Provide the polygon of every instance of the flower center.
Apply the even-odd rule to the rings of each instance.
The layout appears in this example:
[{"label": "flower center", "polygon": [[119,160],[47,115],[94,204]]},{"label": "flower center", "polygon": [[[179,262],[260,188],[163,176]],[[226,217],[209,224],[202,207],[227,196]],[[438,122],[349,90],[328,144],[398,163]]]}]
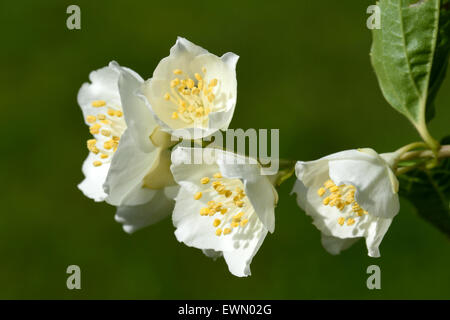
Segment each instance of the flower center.
[{"label": "flower center", "polygon": [[172,111],[172,119],[176,119],[195,126],[205,126],[208,119],[208,114],[217,109],[214,104],[215,98],[213,90],[218,84],[218,79],[214,78],[207,83],[203,78],[206,74],[206,70],[203,66],[202,71],[203,76],[196,72],[193,79],[192,79],[180,69],[176,69],[172,72],[178,76],[170,82],[170,94],[168,91],[164,96],[164,100],[172,102],[176,111]]},{"label": "flower center", "polygon": [[91,103],[92,107],[97,108],[99,111],[94,115],[88,115],[85,120],[91,125],[89,129],[94,138],[87,140],[87,147],[89,151],[93,153],[96,157],[92,164],[97,167],[102,165],[103,163],[110,162],[111,157],[116,150],[121,136],[126,127],[123,117],[123,113],[120,106],[114,106],[109,104],[103,100],[96,100]]},{"label": "flower center", "polygon": [[356,188],[352,185],[344,185],[336,186],[334,182],[330,179],[324,183],[323,187],[321,187],[317,190],[317,194],[321,197],[325,196],[321,203],[326,206],[335,207],[342,213],[342,217],[338,217],[338,224],[342,226],[346,223],[348,227],[352,225],[356,222],[355,218],[362,216],[369,213],[365,210],[356,202],[355,197]]},{"label": "flower center", "polygon": [[217,215],[212,224],[215,229],[215,234],[218,236],[231,234],[234,228],[244,228],[253,217],[254,212],[248,198],[245,194],[243,188],[243,183],[238,179],[233,179],[223,178],[221,173],[215,173],[212,178],[208,177],[203,177],[200,181],[206,188],[202,191],[197,192],[194,196],[194,200],[200,200],[204,194],[208,195],[213,199],[207,202],[207,207],[201,208],[199,214],[205,217],[212,217]]}]

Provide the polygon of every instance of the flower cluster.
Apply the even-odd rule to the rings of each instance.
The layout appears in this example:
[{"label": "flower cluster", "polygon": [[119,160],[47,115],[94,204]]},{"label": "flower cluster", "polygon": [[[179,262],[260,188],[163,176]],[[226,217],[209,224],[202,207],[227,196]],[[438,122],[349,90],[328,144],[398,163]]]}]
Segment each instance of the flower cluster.
[{"label": "flower cluster", "polygon": [[[192,148],[178,144],[182,138],[196,141],[228,128],[235,109],[237,92],[236,67],[238,56],[230,52],[219,57],[183,38],[178,38],[169,55],[160,62],[149,80],[144,80],[135,72],[114,62],[90,74],[90,83],[83,84],[78,95],[78,101],[92,137],[86,142],[89,153],[83,165],[84,180],[77,186],[88,197],[96,201],[104,201],[118,208],[115,217],[128,234],[152,224],[171,214],[177,240],[203,251],[207,256],[215,258],[223,255],[231,273],[237,276],[250,276],[250,263],[268,233],[274,232],[276,207],[278,196],[275,186],[281,174],[265,175],[257,160],[211,146]],[[337,254],[360,238],[365,238],[370,257],[379,257],[378,247],[393,218],[399,212],[398,183],[393,171],[397,154],[378,154],[370,148],[339,152],[312,162],[296,162],[295,169],[297,180],[294,189],[299,205],[313,220],[314,225],[321,231],[323,245],[331,254]],[[190,162],[193,149],[200,153],[204,161],[199,164]]]}]

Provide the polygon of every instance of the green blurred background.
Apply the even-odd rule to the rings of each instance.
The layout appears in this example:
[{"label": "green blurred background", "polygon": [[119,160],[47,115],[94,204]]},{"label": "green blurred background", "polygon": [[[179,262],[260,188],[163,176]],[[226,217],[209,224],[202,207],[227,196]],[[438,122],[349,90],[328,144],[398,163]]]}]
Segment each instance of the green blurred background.
[{"label": "green blurred background", "polygon": [[[215,262],[205,257],[200,251],[178,243],[173,234],[174,229],[169,219],[129,236],[113,218],[114,208],[104,203],[96,203],[83,196],[76,186],[82,180],[81,165],[87,154],[85,142],[90,136],[76,101],[77,91],[90,72],[115,60],[149,78],[161,58],[166,57],[179,34],[219,55],[231,50],[241,56],[237,69],[239,99],[231,128],[280,128],[280,155],[285,158],[310,160],[344,149],[370,146],[380,152],[388,152],[419,138],[412,126],[386,103],[378,87],[369,59],[371,33],[366,27],[366,9],[373,1],[174,1],[2,1],[0,5],[1,67],[0,87],[1,107],[0,127],[1,147],[0,298],[7,299],[161,299],[241,299],[333,299],[450,298],[450,242],[444,235],[419,218],[410,204],[405,200],[381,246],[382,257],[378,260],[367,257],[363,240],[339,256],[328,255],[321,246],[319,233],[289,194],[294,181],[290,180],[282,186],[276,214],[276,232],[268,236],[252,263],[252,276],[248,278],[233,278],[222,258]],[[437,116],[431,125],[431,131],[438,139],[448,134],[450,115],[450,78],[446,79],[437,100]],[[369,291],[366,287],[366,267],[375,263],[381,267],[382,290]],[[82,291],[66,289],[66,267],[74,263],[81,267]],[[81,30],[67,30],[66,25],[66,7],[77,3],[81,8]]]}]

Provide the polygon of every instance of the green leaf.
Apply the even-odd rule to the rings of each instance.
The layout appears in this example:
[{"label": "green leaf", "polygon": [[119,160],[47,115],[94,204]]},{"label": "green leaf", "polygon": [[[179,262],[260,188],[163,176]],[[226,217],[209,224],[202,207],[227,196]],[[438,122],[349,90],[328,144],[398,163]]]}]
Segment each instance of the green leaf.
[{"label": "green leaf", "polygon": [[435,113],[434,100],[441,85],[445,77],[449,61],[450,45],[450,0],[441,1],[439,24],[439,28],[435,54],[433,61],[428,94],[428,100],[426,110],[426,121],[428,122],[434,117]]},{"label": "green leaf", "polygon": [[433,101],[445,75],[445,71],[448,63],[450,31],[449,12],[449,0],[380,0],[379,4],[381,15],[381,29],[373,29],[373,41],[371,51],[371,60],[374,68],[383,94],[387,101],[397,110],[403,114],[417,127],[424,126],[426,119],[431,119],[434,113]]},{"label": "green leaf", "polygon": [[[432,169],[424,171],[420,170],[413,171],[399,177],[400,183],[400,195],[406,197],[416,208],[419,215],[423,218],[428,221],[448,236],[450,237],[450,159],[448,158],[442,161],[439,166]],[[446,141],[441,142],[446,143]]]}]

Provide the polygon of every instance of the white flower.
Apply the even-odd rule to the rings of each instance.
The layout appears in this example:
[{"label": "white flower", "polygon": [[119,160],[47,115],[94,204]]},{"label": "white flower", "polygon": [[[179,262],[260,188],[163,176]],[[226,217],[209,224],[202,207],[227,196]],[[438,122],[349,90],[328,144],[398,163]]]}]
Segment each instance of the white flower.
[{"label": "white flower", "polygon": [[170,55],[162,60],[156,68],[151,79],[147,81],[141,89],[141,95],[155,115],[162,128],[175,136],[186,137],[187,133],[191,139],[197,139],[208,136],[218,130],[227,129],[233,115],[236,102],[237,90],[237,85],[235,67],[239,57],[233,53],[227,53],[219,57],[196,45],[183,38],[179,37],[170,51]]},{"label": "white flower", "polygon": [[170,144],[170,136],[160,130],[151,113],[142,101],[136,97],[135,92],[144,81],[134,71],[120,66],[113,61],[108,67],[92,72],[90,76],[91,84],[85,83],[79,91],[78,100],[86,120],[95,139],[88,140],[89,155],[83,166],[83,171],[87,177],[79,186],[85,195],[98,201],[105,201],[118,207],[115,218],[118,222],[122,223],[125,231],[131,233],[138,229],[158,221],[165,216],[169,214],[173,205],[173,198],[176,187],[170,172],[170,152],[167,148]]},{"label": "white flower", "polygon": [[337,254],[351,245],[359,238],[365,237],[369,256],[374,257],[380,257],[378,248],[394,217],[399,212],[398,181],[391,168],[394,161],[394,154],[384,154],[378,155],[373,149],[359,149],[339,152],[314,161],[306,162],[296,162],[296,174],[298,179],[293,191],[297,193],[297,200],[300,207],[313,218],[313,223],[322,233],[322,243],[326,250],[333,254]]},{"label": "white flower", "polygon": [[118,146],[118,143],[126,127],[123,115],[118,87],[119,72],[113,68],[108,66],[90,73],[89,78],[92,83],[84,83],[78,93],[77,100],[82,110],[85,122],[94,138],[87,141],[87,146],[89,150],[89,154],[82,167],[85,178],[78,186],[81,191],[88,197],[98,201],[103,201],[107,196],[103,189],[103,185],[110,166],[111,159]]},{"label": "white flower", "polygon": [[[244,158],[235,154],[211,148],[199,149],[191,149],[180,147],[172,152],[172,164],[171,168],[174,178],[180,186],[180,191],[175,199],[176,203],[173,215],[173,221],[176,228],[175,234],[177,239],[187,245],[201,249],[206,255],[214,258],[223,254],[231,273],[240,277],[250,275],[250,264],[252,259],[261,245],[268,231],[273,232],[275,223],[274,208],[277,201],[277,194],[268,176],[261,175],[260,166],[256,164],[237,164],[236,160]],[[203,153],[204,164],[190,164],[190,155],[192,150],[196,150]]]}]

